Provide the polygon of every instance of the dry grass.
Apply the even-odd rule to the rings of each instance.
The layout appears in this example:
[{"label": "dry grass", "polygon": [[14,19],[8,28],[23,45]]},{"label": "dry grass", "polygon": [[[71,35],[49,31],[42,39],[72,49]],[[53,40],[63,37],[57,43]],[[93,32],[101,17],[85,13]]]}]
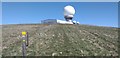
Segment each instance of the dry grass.
[{"label": "dry grass", "polygon": [[90,26],[84,25],[47,25],[33,24],[35,25],[29,24],[31,25],[3,25],[2,31],[3,31],[2,35],[3,39],[2,37],[3,55],[6,56],[20,56],[22,55],[21,48],[21,44],[22,44],[20,35],[22,31],[27,31],[29,34],[29,46],[27,48],[27,55],[30,56],[64,56],[94,56],[92,55],[99,56],[111,56],[109,55],[117,56],[118,54],[117,44],[118,38],[117,28],[105,27]]}]

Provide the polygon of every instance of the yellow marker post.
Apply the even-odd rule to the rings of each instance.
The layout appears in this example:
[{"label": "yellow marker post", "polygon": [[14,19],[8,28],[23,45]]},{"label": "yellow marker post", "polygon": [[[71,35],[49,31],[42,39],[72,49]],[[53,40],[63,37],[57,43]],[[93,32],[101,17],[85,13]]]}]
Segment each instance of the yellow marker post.
[{"label": "yellow marker post", "polygon": [[26,38],[27,32],[23,31],[22,34],[22,42],[23,40],[22,47],[23,57],[26,56]]}]

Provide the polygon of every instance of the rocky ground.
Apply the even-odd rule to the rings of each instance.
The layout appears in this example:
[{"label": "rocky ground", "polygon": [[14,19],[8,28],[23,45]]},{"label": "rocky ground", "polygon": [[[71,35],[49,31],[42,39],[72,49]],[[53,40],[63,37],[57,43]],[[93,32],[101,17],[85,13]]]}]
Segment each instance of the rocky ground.
[{"label": "rocky ground", "polygon": [[2,28],[2,55],[5,56],[20,56],[22,55],[22,51],[21,44],[22,46],[21,33],[23,31],[27,31],[29,35],[29,46],[27,48],[27,56],[94,56],[108,56],[112,55],[113,56],[117,56],[118,54],[118,36],[118,32],[117,28],[109,27],[100,27],[96,26],[80,25],[51,25],[33,24],[26,24],[22,25],[3,25]]}]

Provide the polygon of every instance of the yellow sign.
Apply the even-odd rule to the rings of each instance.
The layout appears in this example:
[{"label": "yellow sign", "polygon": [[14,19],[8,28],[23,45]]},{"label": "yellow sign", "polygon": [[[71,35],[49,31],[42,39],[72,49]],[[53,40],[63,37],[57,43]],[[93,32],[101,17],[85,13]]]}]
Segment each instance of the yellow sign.
[{"label": "yellow sign", "polygon": [[26,35],[27,34],[24,30],[22,33],[22,35]]}]

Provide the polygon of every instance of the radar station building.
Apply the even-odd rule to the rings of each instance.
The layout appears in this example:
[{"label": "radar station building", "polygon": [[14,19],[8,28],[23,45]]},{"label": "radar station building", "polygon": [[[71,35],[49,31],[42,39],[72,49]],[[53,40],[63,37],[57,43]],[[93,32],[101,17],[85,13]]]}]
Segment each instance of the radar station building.
[{"label": "radar station building", "polygon": [[79,22],[73,21],[72,20],[73,16],[74,18],[75,11],[74,7],[73,7],[69,5],[67,6],[65,6],[64,9],[64,17],[66,21],[57,19],[50,19],[42,20],[41,23],[44,24],[79,24]]},{"label": "radar station building", "polygon": [[73,22],[66,21],[62,20],[54,19],[45,19],[47,20],[42,20],[41,23],[44,24],[73,24]]}]

